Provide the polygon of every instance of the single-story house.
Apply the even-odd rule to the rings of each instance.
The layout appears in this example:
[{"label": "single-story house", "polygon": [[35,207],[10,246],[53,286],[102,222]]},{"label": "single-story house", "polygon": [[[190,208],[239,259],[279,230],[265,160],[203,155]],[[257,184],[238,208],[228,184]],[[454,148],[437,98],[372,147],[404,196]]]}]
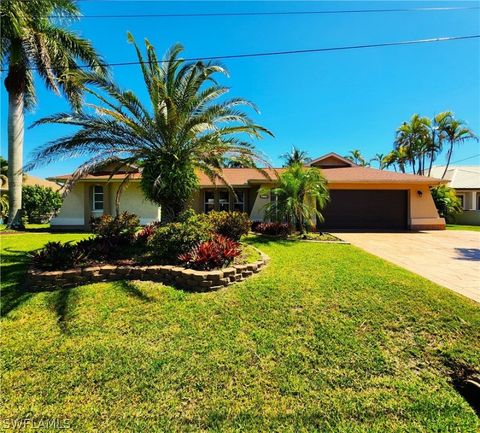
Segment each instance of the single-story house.
[{"label": "single-story house", "polygon": [[[429,190],[430,187],[443,183],[445,181],[424,176],[405,174],[359,166],[335,153],[330,153],[312,161],[309,165],[321,168],[329,186],[331,200],[323,211],[325,222],[319,227],[339,230],[348,229],[418,230],[427,229],[445,229],[445,220],[439,217]],[[273,188],[284,168],[266,169],[266,175],[253,168],[225,168],[222,173],[227,182],[234,188],[235,194],[221,183],[214,184],[205,174],[199,173],[199,190],[192,199],[192,207],[198,212],[208,212],[212,210],[237,210],[249,213],[252,220],[264,220],[264,206],[271,200],[272,196],[261,191],[262,187]],[[126,173],[118,173],[112,176],[107,170],[86,176],[78,181],[67,196],[59,213],[51,222],[52,229],[87,229],[91,217],[114,213],[116,193]],[[138,214],[142,225],[161,218],[161,209],[144,198],[140,188],[141,171],[131,174],[128,186],[121,195],[119,210]],[[65,183],[71,175],[50,178],[57,183]]]},{"label": "single-story house", "polygon": [[[455,222],[461,224],[480,225],[480,166],[449,166],[444,178],[448,181],[448,186],[455,189],[456,193],[462,204],[463,212],[455,217]],[[445,170],[445,166],[437,166],[432,168],[431,176],[438,177],[442,177]]]}]

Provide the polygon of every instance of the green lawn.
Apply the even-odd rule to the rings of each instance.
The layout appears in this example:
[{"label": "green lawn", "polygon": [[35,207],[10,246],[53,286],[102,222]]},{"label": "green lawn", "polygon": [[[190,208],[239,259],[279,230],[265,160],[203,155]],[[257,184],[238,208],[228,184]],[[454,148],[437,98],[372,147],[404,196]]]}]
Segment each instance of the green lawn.
[{"label": "green lawn", "polygon": [[480,306],[415,275],[348,245],[250,239],[272,259],[266,270],[242,283],[214,293],[188,293],[158,284],[146,282],[124,282],[96,284],[63,291],[31,293],[15,286],[24,266],[24,253],[54,239],[73,240],[83,237],[77,234],[53,234],[1,235],[3,252],[2,385],[0,419],[21,417],[30,412],[37,418],[66,419],[74,432],[341,432],[349,433],[368,432],[478,432],[480,422],[470,405],[451,386],[448,376],[453,364],[477,369],[480,364]]},{"label": "green lawn", "polygon": [[447,224],[446,226],[447,230],[459,230],[476,231],[480,231],[480,226],[466,225],[451,224]]}]

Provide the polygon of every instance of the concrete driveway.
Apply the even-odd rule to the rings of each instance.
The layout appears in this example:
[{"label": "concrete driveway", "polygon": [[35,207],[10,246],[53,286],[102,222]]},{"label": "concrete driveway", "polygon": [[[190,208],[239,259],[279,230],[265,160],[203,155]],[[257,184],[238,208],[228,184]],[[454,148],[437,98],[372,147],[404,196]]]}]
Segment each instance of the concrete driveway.
[{"label": "concrete driveway", "polygon": [[474,300],[480,303],[480,232],[446,230],[441,231],[404,232],[400,233],[334,233],[340,238],[371,253],[420,275],[428,279]]}]

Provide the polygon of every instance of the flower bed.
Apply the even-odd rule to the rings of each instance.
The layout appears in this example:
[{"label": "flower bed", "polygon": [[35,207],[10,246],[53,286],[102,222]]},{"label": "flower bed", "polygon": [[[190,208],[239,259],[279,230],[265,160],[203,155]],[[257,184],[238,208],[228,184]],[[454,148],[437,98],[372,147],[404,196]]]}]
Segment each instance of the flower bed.
[{"label": "flower bed", "polygon": [[25,284],[32,288],[45,290],[50,289],[72,287],[91,283],[121,280],[145,280],[171,284],[186,290],[199,291],[210,291],[220,289],[236,282],[240,282],[258,272],[265,266],[270,258],[258,250],[260,259],[252,263],[234,265],[220,269],[208,271],[199,271],[178,266],[166,265],[150,265],[146,266],[134,265],[114,265],[90,266],[82,268],[54,271],[43,271],[31,268],[27,272]]}]

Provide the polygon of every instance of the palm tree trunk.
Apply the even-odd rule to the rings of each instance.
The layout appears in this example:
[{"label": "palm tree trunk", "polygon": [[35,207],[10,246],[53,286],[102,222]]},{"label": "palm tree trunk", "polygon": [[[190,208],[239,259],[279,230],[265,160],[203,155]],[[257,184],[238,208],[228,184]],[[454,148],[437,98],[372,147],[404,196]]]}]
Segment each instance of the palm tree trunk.
[{"label": "palm tree trunk", "polygon": [[429,165],[428,176],[430,177],[433,164],[434,158],[434,151],[433,149],[430,155],[430,160]]},{"label": "palm tree trunk", "polygon": [[442,178],[443,180],[448,170],[451,159],[451,158],[453,151],[453,143],[454,142],[450,141],[450,147],[448,153],[447,161],[444,172],[442,176]]},{"label": "palm tree trunk", "polygon": [[11,228],[22,228],[23,226],[21,219],[22,213],[22,179],[24,132],[24,94],[22,90],[15,90],[11,89],[8,93],[8,171],[9,193],[9,207],[8,226]]}]

